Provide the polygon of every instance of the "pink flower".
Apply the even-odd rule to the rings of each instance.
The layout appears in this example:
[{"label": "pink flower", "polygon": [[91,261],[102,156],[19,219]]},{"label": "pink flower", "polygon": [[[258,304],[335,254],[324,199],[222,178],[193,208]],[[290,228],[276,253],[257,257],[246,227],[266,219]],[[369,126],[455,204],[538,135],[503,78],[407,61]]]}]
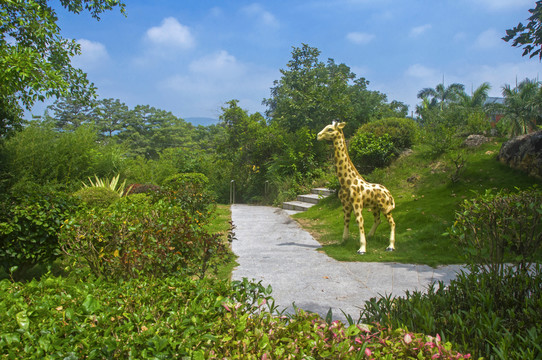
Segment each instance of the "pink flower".
[{"label": "pink flower", "polygon": [[370,349],[368,348],[365,349],[365,354],[367,357],[371,357],[372,353]]},{"label": "pink flower", "polygon": [[231,312],[231,309],[225,304],[227,303],[224,303],[222,304],[225,309],[229,312]]},{"label": "pink flower", "polygon": [[441,342],[441,338],[439,334],[437,334],[436,336],[436,340],[437,344],[439,342]]},{"label": "pink flower", "polygon": [[440,355],[439,354],[435,354],[430,358],[432,359],[436,359],[440,357]]},{"label": "pink flower", "polygon": [[412,338],[410,334],[406,333],[408,334],[405,334],[404,339],[405,344],[410,344],[412,342]]},{"label": "pink flower", "polygon": [[355,338],[355,342],[359,344],[362,344],[364,342],[359,338]]}]

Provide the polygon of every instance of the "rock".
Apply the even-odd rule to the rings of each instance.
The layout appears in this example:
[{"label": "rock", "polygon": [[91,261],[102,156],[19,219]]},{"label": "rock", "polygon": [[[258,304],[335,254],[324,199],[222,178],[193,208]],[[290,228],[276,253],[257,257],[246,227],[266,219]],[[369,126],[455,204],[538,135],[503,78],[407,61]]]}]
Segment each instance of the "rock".
[{"label": "rock", "polygon": [[518,136],[504,143],[501,148],[497,159],[501,162],[513,168],[523,171],[532,176],[542,179],[542,130],[534,133]]},{"label": "rock", "polygon": [[477,147],[485,143],[490,141],[490,139],[482,135],[469,135],[465,141],[463,142],[463,146],[468,147]]},{"label": "rock", "polygon": [[421,177],[417,174],[415,174],[405,180],[409,183],[414,184],[418,182],[420,178]]}]

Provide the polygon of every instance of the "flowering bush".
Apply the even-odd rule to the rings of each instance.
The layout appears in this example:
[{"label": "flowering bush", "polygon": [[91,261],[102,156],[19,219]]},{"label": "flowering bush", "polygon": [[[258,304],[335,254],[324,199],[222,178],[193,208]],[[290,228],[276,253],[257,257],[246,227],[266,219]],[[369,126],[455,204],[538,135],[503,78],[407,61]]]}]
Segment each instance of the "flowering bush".
[{"label": "flowering bush", "polygon": [[65,222],[61,234],[62,249],[77,262],[84,260],[95,275],[113,278],[133,278],[141,275],[154,276],[163,276],[176,273],[181,273],[203,277],[209,269],[214,257],[226,257],[229,253],[226,244],[216,235],[209,234],[203,229],[201,220],[190,217],[186,211],[166,200],[150,201],[145,195],[137,196],[133,195],[122,199],[108,208],[97,208],[86,211],[81,211]]}]

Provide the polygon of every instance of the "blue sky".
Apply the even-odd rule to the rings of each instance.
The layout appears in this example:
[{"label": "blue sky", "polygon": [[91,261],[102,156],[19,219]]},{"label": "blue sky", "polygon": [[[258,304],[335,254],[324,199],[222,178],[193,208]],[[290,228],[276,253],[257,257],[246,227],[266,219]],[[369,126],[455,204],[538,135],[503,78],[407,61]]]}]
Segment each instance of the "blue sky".
[{"label": "blue sky", "polygon": [[[266,111],[260,101],[270,96],[270,90],[291,57],[292,47],[299,47],[304,43],[321,50],[321,60],[325,62],[329,58],[349,66],[356,75],[370,81],[369,89],[383,92],[391,100],[403,101],[413,112],[419,101],[415,96],[422,88],[435,86],[444,80],[445,85],[455,82],[463,83],[468,91],[487,81],[492,85],[490,96],[500,96],[502,86],[526,78],[536,78],[542,68],[539,60],[522,57],[522,51],[501,40],[506,30],[526,20],[529,8],[534,8],[534,0],[279,0],[260,2],[237,0],[127,0],[127,18],[117,10],[103,14],[100,22],[85,14],[75,15],[59,9],[59,23],[63,37],[76,39],[82,45],[82,55],[73,59],[73,63],[87,72],[91,81],[97,86],[100,98],[118,98],[129,106],[149,105],[172,112],[181,118],[200,117],[219,118],[223,104],[232,99],[239,99],[241,107],[252,113]],[[43,106],[36,106],[33,113],[42,114]]]}]

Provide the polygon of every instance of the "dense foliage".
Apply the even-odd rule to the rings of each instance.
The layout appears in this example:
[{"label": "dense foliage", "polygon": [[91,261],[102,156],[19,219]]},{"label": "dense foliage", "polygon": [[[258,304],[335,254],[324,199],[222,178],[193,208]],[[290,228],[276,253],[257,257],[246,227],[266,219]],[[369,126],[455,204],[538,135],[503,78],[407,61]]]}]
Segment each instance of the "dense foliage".
[{"label": "dense foliage", "polygon": [[58,234],[61,224],[67,219],[76,208],[76,203],[71,196],[51,190],[50,191],[27,194],[21,198],[13,197],[8,201],[1,203],[0,210],[0,263],[5,273],[15,266],[18,270],[18,274],[37,264],[48,263],[60,256]]},{"label": "dense foliage", "polygon": [[73,194],[83,203],[90,207],[106,207],[110,205],[120,198],[119,194],[112,190],[108,188],[102,187],[86,187],[88,188],[83,188]]},{"label": "dense foliage", "polygon": [[497,193],[487,190],[485,194],[464,202],[457,213],[455,222],[451,230],[452,235],[462,248],[468,251],[468,256],[471,262],[481,265],[482,270],[498,276],[508,264],[512,264],[521,272],[528,272],[535,262],[537,253],[542,247],[542,191],[535,188],[517,192],[502,190]]},{"label": "dense foliage", "polygon": [[122,359],[127,358],[150,359],[165,358],[215,359],[258,358],[305,359],[328,358],[340,359],[355,358],[360,359],[410,357],[421,359],[456,359],[469,358],[451,350],[451,344],[440,339],[399,329],[394,330],[387,327],[326,322],[314,314],[308,314],[300,310],[291,317],[272,315],[273,299],[269,296],[271,289],[247,282],[199,281],[178,277],[139,278],[117,283],[96,279],[82,282],[71,278],[57,278],[49,276],[39,281],[33,281],[26,284],[12,283],[7,280],[0,281],[0,316],[0,351],[10,358],[40,359],[45,357],[58,358]]},{"label": "dense foliage", "polygon": [[348,150],[353,163],[362,174],[366,174],[371,172],[376,168],[381,168],[390,164],[394,154],[394,144],[390,136],[386,133],[381,136],[377,136],[372,133],[360,131],[352,137]]},{"label": "dense foliage", "polygon": [[75,268],[88,266],[94,275],[114,279],[123,279],[144,276],[156,277],[173,275],[194,276],[204,277],[213,264],[214,256],[224,263],[229,257],[228,247],[218,234],[210,235],[203,228],[203,214],[192,216],[181,207],[175,197],[164,197],[154,201],[144,194],[127,196],[108,207],[84,209],[64,222],[60,236],[60,243],[63,250],[74,263]]}]

